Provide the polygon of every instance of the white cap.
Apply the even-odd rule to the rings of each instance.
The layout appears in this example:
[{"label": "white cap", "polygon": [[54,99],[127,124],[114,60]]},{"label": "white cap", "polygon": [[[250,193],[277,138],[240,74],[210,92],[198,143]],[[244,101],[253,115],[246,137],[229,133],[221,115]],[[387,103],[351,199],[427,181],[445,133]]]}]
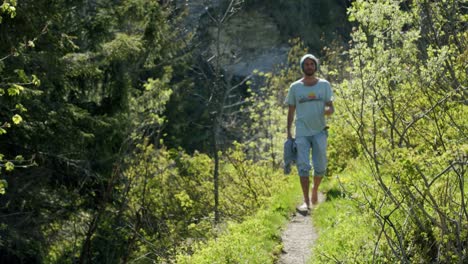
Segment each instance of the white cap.
[{"label": "white cap", "polygon": [[311,59],[315,62],[316,68],[317,71],[319,68],[319,61],[314,55],[310,54],[307,54],[303,56],[300,61],[300,66],[303,71],[303,64],[306,59]]}]

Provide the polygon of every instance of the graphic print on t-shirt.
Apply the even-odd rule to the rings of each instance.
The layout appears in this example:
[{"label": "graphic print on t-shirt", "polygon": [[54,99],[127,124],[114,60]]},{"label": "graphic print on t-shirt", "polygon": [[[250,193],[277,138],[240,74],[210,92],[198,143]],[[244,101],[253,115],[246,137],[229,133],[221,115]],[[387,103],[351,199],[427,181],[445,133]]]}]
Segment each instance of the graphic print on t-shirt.
[{"label": "graphic print on t-shirt", "polygon": [[315,94],[314,92],[310,92],[310,93],[306,95],[308,96],[300,96],[298,101],[300,102],[298,103],[302,103],[310,101],[319,100],[320,100],[320,97]]}]

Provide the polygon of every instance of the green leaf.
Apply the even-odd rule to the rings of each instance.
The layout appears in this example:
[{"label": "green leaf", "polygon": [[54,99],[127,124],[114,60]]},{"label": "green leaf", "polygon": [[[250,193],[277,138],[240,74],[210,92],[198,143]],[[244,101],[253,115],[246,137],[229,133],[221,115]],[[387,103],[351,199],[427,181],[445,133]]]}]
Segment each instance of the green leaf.
[{"label": "green leaf", "polygon": [[14,168],[14,164],[11,162],[9,161],[5,163],[6,172],[7,171],[12,171]]},{"label": "green leaf", "polygon": [[21,104],[17,104],[16,103],[15,108],[21,112],[27,112],[27,109]]},{"label": "green leaf", "polygon": [[32,77],[32,83],[36,86],[40,86],[40,80],[37,76],[33,74]]},{"label": "green leaf", "polygon": [[17,114],[16,114],[12,117],[12,121],[15,122],[13,123],[17,125],[21,123],[23,120],[21,116]]},{"label": "green leaf", "polygon": [[28,82],[29,80],[29,79],[24,70],[22,69],[16,69],[14,72],[16,73],[22,82]]},{"label": "green leaf", "polygon": [[20,93],[20,92],[24,90],[24,87],[16,84],[14,84],[9,88],[8,89],[8,94],[11,96],[19,95]]},{"label": "green leaf", "polygon": [[2,180],[4,179],[0,180],[0,195],[6,194],[5,193],[5,189],[6,189],[8,185],[6,181],[7,180]]}]

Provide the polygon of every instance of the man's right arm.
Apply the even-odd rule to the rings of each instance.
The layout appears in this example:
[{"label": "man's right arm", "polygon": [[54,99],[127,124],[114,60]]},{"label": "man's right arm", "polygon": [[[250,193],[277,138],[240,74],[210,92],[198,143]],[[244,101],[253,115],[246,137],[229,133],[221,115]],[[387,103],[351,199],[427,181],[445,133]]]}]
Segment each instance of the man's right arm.
[{"label": "man's right arm", "polygon": [[296,107],[295,105],[289,105],[288,111],[287,122],[287,135],[288,139],[291,138],[292,138],[291,130],[292,122],[293,122],[295,113]]}]

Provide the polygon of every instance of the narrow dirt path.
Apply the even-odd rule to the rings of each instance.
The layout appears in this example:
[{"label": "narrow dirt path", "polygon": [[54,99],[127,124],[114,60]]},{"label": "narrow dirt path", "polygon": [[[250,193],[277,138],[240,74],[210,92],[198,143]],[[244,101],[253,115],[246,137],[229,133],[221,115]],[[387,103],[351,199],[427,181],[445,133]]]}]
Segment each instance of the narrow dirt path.
[{"label": "narrow dirt path", "polygon": [[[307,263],[311,255],[311,249],[318,236],[316,231],[312,223],[312,219],[310,215],[304,216],[296,212],[293,216],[283,232],[281,237],[283,242],[283,252],[278,261],[277,264],[300,264]],[[324,195],[320,193],[318,199],[321,204],[325,199]]]}]

